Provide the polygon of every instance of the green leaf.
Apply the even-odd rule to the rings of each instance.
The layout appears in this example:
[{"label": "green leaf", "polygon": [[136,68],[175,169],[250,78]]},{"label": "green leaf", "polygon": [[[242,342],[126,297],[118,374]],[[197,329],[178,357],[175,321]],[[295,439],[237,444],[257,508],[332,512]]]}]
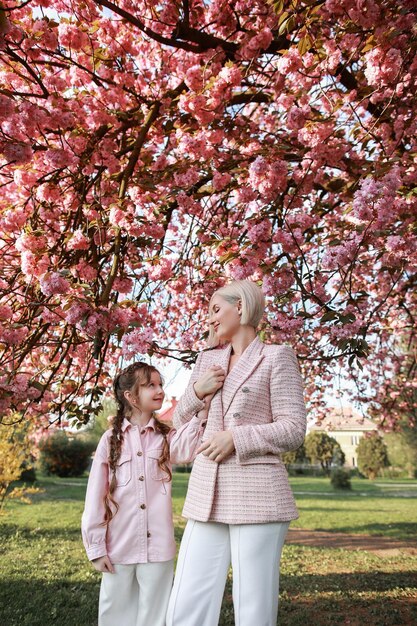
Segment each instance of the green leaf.
[{"label": "green leaf", "polygon": [[320,321],[324,322],[332,320],[336,318],[337,317],[337,313],[335,311],[329,310],[331,311],[327,311],[320,319]]},{"label": "green leaf", "polygon": [[297,47],[300,53],[300,55],[304,55],[311,47],[312,46],[312,42],[309,36],[307,35],[301,39],[300,40],[297,45]]},{"label": "green leaf", "polygon": [[283,35],[288,29],[289,22],[290,18],[286,18],[281,24],[279,28],[278,34],[281,35]]},{"label": "green leaf", "polygon": [[343,325],[344,324],[351,323],[356,320],[356,316],[352,313],[349,313],[345,315],[339,314],[339,318]]},{"label": "green leaf", "polygon": [[278,25],[281,25],[290,15],[287,11],[283,11],[278,20]]},{"label": "green leaf", "polygon": [[268,0],[268,4],[270,4],[277,15],[281,13],[283,10],[285,2],[285,0]]},{"label": "green leaf", "polygon": [[29,383],[30,386],[35,388],[39,390],[39,391],[43,391],[45,387],[46,386],[38,381],[34,380]]},{"label": "green leaf", "polygon": [[229,252],[219,257],[220,264],[221,263],[226,264],[226,263],[231,261],[232,260],[236,257],[236,253],[234,252]]},{"label": "green leaf", "polygon": [[348,339],[343,339],[338,342],[337,343],[338,347],[343,351],[344,350],[348,347],[350,340]]}]

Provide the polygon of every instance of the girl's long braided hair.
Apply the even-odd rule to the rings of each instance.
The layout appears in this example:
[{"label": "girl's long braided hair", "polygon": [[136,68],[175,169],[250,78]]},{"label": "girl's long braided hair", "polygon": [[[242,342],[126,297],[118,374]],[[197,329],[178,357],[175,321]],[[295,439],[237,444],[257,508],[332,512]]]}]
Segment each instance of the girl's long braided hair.
[{"label": "girl's long braided hair", "polygon": [[[113,496],[116,486],[116,477],[117,463],[120,457],[123,440],[122,424],[125,417],[129,418],[132,412],[132,407],[124,395],[124,391],[130,391],[140,398],[139,387],[148,384],[151,380],[151,373],[156,372],[161,376],[159,372],[155,367],[144,362],[139,361],[131,364],[117,374],[113,382],[113,390],[117,408],[117,412],[112,421],[112,432],[110,436],[108,463],[112,474],[107,493],[104,497],[105,519],[102,525],[107,525],[120,508]],[[161,422],[153,411],[152,416],[155,421],[155,428],[164,437],[162,452],[158,462],[159,466],[167,475],[169,482],[172,478],[172,473],[169,466],[169,445],[167,439],[167,435],[171,428],[168,424]],[[111,504],[116,508],[114,512],[111,508]]]}]

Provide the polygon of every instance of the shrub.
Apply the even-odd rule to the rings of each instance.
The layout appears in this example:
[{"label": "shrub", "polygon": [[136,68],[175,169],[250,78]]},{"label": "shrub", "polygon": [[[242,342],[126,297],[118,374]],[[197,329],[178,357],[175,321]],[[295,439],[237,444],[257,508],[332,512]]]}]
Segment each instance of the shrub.
[{"label": "shrub", "polygon": [[[383,468],[379,471],[378,476],[382,478],[397,479],[410,478],[409,473],[403,468],[399,467],[388,466]],[[417,478],[417,476],[412,476],[411,478]],[[389,451],[388,454],[389,456]]]},{"label": "shrub", "polygon": [[299,448],[289,451],[282,453],[281,457],[284,463],[287,467],[290,465],[301,464],[306,461],[306,456],[305,451],[303,443]]},{"label": "shrub", "polygon": [[24,502],[31,503],[27,495],[42,492],[39,488],[20,486],[12,484],[21,479],[22,470],[28,471],[32,470],[31,463],[30,441],[29,438],[31,427],[30,421],[24,420],[18,420],[19,415],[13,415],[16,421],[12,424],[0,424],[0,511],[4,506],[7,499],[12,498],[18,499]]},{"label": "shrub", "polygon": [[349,472],[341,468],[332,469],[330,481],[333,488],[338,489],[351,489],[351,481]]},{"label": "shrub", "polygon": [[319,463],[326,474],[329,475],[330,471],[330,467],[335,457],[344,462],[344,453],[341,451],[339,443],[325,432],[313,431],[307,435],[304,442],[305,454],[311,463]]},{"label": "shrub", "polygon": [[102,403],[102,409],[98,415],[93,415],[85,428],[81,430],[77,434],[77,436],[84,440],[94,443],[96,447],[103,433],[111,427],[111,424],[109,420],[110,417],[115,415],[117,411],[114,400],[110,398],[105,398]]},{"label": "shrub", "polygon": [[357,447],[358,468],[363,475],[370,479],[374,479],[382,468],[388,466],[389,462],[388,461],[387,448],[381,436],[377,434],[368,434],[361,438]]},{"label": "shrub", "polygon": [[179,464],[173,466],[174,471],[181,473],[190,473],[192,469],[192,465],[190,464]]},{"label": "shrub", "polygon": [[93,443],[88,441],[83,440],[76,436],[71,438],[65,431],[58,431],[41,440],[39,447],[41,452],[40,459],[40,463],[43,470],[49,475],[53,474],[62,477],[74,477],[81,476],[89,466],[91,454],[95,447]]},{"label": "shrub", "polygon": [[30,464],[26,461],[22,464],[20,477],[19,480],[21,481],[28,482],[32,482],[32,483],[36,481],[36,474],[35,467],[31,464],[34,462],[31,458]]},{"label": "shrub", "polygon": [[337,441],[337,446],[335,446],[332,460],[332,464],[333,464],[339,467],[343,467],[346,459],[345,454],[341,448],[339,443]]},{"label": "shrub", "polygon": [[417,471],[417,426],[408,424],[404,419],[401,424],[401,430],[398,432],[386,433],[384,436],[384,441],[387,447],[387,451],[389,463],[396,470],[403,470],[402,475],[411,478],[415,478]]}]

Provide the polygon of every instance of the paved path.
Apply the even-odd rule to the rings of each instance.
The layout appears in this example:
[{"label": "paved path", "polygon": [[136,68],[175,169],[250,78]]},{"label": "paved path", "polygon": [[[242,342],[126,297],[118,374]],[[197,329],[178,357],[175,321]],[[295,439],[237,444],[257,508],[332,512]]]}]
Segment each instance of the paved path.
[{"label": "paved path", "polygon": [[416,489],[396,491],[386,491],[383,493],[379,493],[374,491],[362,492],[354,490],[348,491],[336,491],[332,492],[328,491],[300,491],[293,488],[293,495],[316,495],[328,497],[339,497],[342,495],[347,498],[349,497],[362,496],[373,498],[388,497],[411,498],[417,498],[417,491]]},{"label": "paved path", "polygon": [[398,556],[403,552],[417,556],[417,541],[399,540],[378,536],[349,534],[345,533],[319,531],[304,529],[290,528],[287,535],[286,542],[289,543],[313,547],[340,548],[351,550],[363,550],[371,552],[383,557]]}]

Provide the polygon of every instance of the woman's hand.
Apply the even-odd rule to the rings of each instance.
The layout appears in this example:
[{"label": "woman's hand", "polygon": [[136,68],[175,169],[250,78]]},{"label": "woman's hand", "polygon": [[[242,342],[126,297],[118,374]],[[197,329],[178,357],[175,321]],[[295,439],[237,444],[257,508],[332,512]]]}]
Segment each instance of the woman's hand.
[{"label": "woman's hand", "polygon": [[207,369],[204,373],[194,384],[194,389],[196,394],[199,399],[203,400],[205,396],[210,394],[214,394],[217,390],[221,388],[224,382],[225,376],[224,370],[220,366],[212,365]]},{"label": "woman's hand", "polygon": [[92,563],[95,569],[100,572],[105,572],[114,573],[114,568],[108,556],[107,555],[92,560]]},{"label": "woman's hand", "polygon": [[197,454],[201,452],[210,459],[218,463],[222,461],[232,454],[235,449],[232,433],[229,431],[220,431],[213,434],[213,436],[200,445],[195,454]]}]

